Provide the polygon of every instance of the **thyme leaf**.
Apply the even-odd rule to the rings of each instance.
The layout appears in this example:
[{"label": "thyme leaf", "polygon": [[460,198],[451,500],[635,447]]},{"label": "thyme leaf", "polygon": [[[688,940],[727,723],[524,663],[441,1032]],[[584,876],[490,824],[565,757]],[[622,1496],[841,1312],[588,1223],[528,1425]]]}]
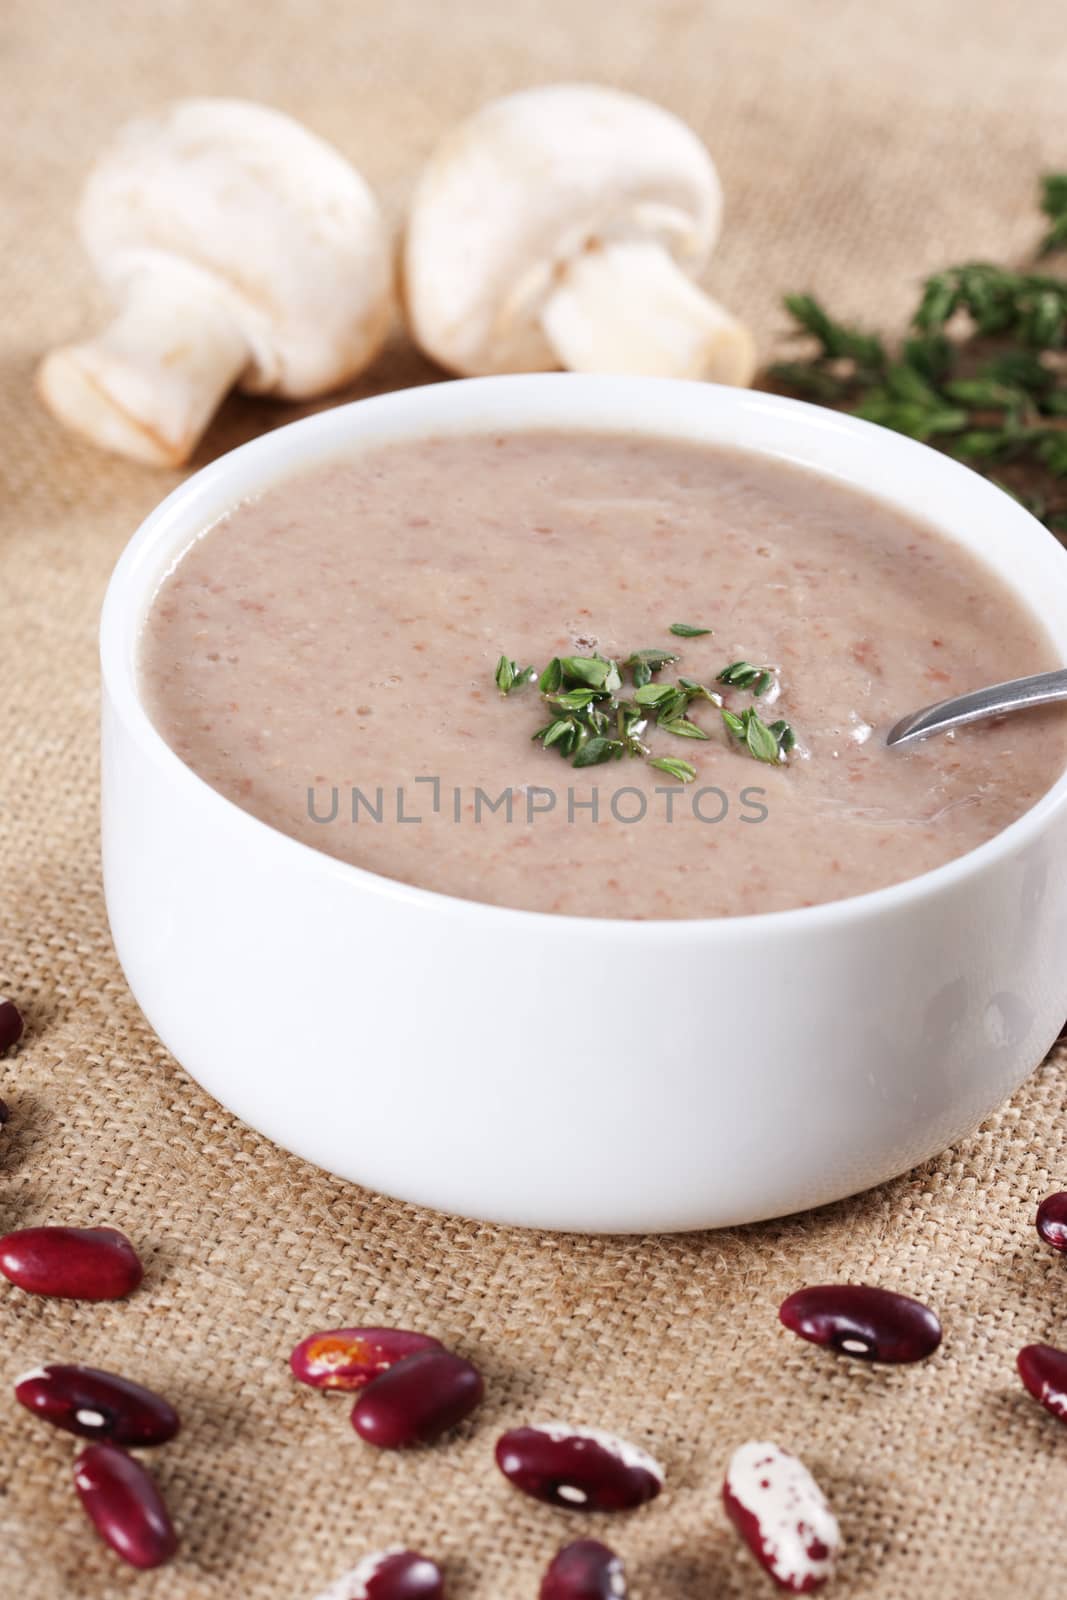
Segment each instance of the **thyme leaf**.
[{"label": "thyme leaf", "polygon": [[692,782],[696,776],[696,770],[689,762],[673,757],[657,757],[649,760],[648,765],[658,770],[662,771],[684,783]]},{"label": "thyme leaf", "polygon": [[562,680],[574,684],[584,684],[595,689],[605,689],[608,685],[608,678],[613,674],[616,680],[614,687],[618,687],[621,681],[614,663],[606,659],[598,657],[566,657],[559,660]]},{"label": "thyme leaf", "polygon": [[589,739],[579,750],[573,762],[574,768],[582,768],[599,764],[623,756],[624,747],[621,741],[615,740],[600,736],[596,736]]},{"label": "thyme leaf", "polygon": [[722,696],[697,680],[682,676],[678,677],[679,686],[685,690],[690,699],[699,698],[707,700],[719,708],[722,704]]},{"label": "thyme leaf", "polygon": [[562,666],[559,658],[553,658],[543,670],[538,681],[539,689],[542,694],[548,694],[557,691],[562,683]]},{"label": "thyme leaf", "polygon": [[691,721],[683,717],[679,717],[666,721],[659,719],[658,724],[667,733],[682,737],[704,740],[710,739],[710,735]]},{"label": "thyme leaf", "polygon": [[497,664],[495,675],[496,684],[502,695],[506,696],[514,690],[522,688],[525,684],[537,676],[536,669],[530,666],[520,670],[518,663],[505,655],[501,655]]},{"label": "thyme leaf", "polygon": [[741,659],[730,664],[717,674],[717,681],[725,685],[742,689],[750,689],[755,697],[760,697],[774,684],[774,668],[757,666]]},{"label": "thyme leaf", "polygon": [[[892,349],[875,333],[836,320],[814,296],[790,294],[784,302],[798,334],[814,342],[814,354],[771,367],[769,375],[779,387],[927,442],[964,460],[1017,497],[1067,542],[1067,369],[1060,353],[1067,349],[1067,277],[1033,269],[1017,270],[984,261],[967,261],[927,277],[911,320],[912,334]],[[1040,206],[1050,226],[1036,251],[1037,259],[1067,250],[1067,174],[1051,173],[1041,179]]]},{"label": "thyme leaf", "polygon": [[677,637],[692,638],[711,634],[713,630],[704,626],[681,623],[672,623],[669,628],[669,632]]},{"label": "thyme leaf", "polygon": [[648,684],[640,687],[635,691],[634,700],[638,706],[654,709],[678,693],[670,684]]},{"label": "thyme leaf", "polygon": [[676,662],[679,658],[675,653],[657,648],[648,648],[633,652],[626,660],[624,664],[630,668],[647,667],[650,672],[655,672],[665,666]]}]

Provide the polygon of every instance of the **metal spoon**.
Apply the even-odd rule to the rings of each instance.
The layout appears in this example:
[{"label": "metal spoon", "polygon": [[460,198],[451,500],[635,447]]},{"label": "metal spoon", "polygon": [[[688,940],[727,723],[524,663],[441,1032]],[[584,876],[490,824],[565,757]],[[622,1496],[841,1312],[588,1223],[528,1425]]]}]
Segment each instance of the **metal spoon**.
[{"label": "metal spoon", "polygon": [[886,737],[886,746],[899,747],[925,737],[1009,712],[1067,700],[1067,667],[1002,683],[936,703],[906,716],[895,724]]}]

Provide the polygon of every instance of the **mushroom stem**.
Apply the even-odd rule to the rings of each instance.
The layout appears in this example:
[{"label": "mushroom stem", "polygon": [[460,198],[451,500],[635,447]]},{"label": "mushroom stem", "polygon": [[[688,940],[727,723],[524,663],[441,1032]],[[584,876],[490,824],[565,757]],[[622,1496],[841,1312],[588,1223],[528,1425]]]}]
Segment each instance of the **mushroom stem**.
[{"label": "mushroom stem", "polygon": [[756,370],[755,344],[747,328],[693,284],[663,246],[654,241],[622,240],[590,248],[571,260],[541,311],[541,325],[562,367],[575,371],[703,378],[741,387],[751,382]]},{"label": "mushroom stem", "polygon": [[39,374],[40,394],[58,420],[103,447],[150,464],[175,467],[188,459],[222,398],[249,362],[249,346],[222,301],[200,288],[148,273],[135,280],[118,315],[97,338],[53,351],[43,361]]}]

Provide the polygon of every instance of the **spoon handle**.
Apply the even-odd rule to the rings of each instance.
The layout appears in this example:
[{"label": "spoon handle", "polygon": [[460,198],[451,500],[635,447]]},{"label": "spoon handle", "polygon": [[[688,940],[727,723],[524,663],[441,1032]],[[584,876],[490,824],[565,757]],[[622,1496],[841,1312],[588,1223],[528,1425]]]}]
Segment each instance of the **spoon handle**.
[{"label": "spoon handle", "polygon": [[903,718],[887,733],[887,746],[897,747],[927,736],[1013,711],[1067,700],[1067,667],[1002,683],[933,704]]}]

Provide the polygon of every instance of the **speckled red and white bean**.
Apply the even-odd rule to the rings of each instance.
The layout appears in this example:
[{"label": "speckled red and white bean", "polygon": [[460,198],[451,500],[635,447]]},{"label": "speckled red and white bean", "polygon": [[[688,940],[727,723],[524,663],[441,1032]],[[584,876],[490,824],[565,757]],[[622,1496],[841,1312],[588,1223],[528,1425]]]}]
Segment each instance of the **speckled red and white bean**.
[{"label": "speckled red and white bean", "polygon": [[444,1600],[445,1592],[442,1571],[434,1561],[420,1553],[397,1546],[365,1556],[354,1569],[338,1578],[317,1600]]},{"label": "speckled red and white bean", "polygon": [[756,1559],[780,1587],[794,1594],[812,1593],[829,1579],[842,1544],[838,1524],[815,1480],[802,1462],[773,1442],[752,1441],[740,1447],[731,1458],[723,1486],[723,1500],[728,1515]]}]

